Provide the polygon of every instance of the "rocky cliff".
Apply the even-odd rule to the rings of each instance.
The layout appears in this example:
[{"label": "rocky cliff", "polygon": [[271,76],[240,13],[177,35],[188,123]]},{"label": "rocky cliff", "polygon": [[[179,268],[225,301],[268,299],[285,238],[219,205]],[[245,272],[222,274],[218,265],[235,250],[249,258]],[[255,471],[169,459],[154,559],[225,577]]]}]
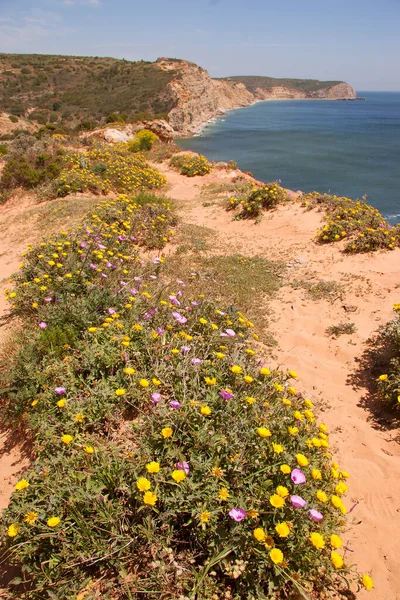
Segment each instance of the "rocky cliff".
[{"label": "rocky cliff", "polygon": [[178,136],[183,136],[192,134],[203,124],[223,111],[250,105],[256,101],[265,100],[292,99],[356,99],[356,93],[351,86],[343,82],[325,82],[310,80],[283,80],[259,77],[250,77],[219,79],[212,79],[206,70],[193,63],[187,61],[164,58],[157,59],[157,64],[163,71],[172,71],[176,74],[169,85],[175,98],[175,106],[169,113],[169,121]]}]

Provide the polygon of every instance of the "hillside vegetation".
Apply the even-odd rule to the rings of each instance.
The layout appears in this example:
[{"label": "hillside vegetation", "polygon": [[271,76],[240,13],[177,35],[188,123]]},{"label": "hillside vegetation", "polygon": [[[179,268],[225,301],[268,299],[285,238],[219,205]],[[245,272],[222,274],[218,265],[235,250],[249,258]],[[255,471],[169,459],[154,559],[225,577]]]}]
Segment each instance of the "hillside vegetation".
[{"label": "hillside vegetation", "polygon": [[275,87],[286,87],[309,94],[316,92],[322,89],[328,88],[343,82],[337,81],[324,81],[309,79],[276,78],[260,76],[233,76],[221,79],[225,81],[232,81],[242,83],[250,92],[255,93],[258,88],[267,89],[271,89]]},{"label": "hillside vegetation", "polygon": [[77,126],[83,129],[93,127],[98,123],[108,119],[112,121],[119,120],[135,121],[156,116],[165,116],[174,106],[176,101],[168,85],[175,75],[174,71],[165,72],[155,63],[141,61],[132,62],[110,58],[101,58],[47,55],[22,55],[0,54],[0,109],[16,117],[29,116],[30,120],[43,124],[49,123],[62,123]]}]

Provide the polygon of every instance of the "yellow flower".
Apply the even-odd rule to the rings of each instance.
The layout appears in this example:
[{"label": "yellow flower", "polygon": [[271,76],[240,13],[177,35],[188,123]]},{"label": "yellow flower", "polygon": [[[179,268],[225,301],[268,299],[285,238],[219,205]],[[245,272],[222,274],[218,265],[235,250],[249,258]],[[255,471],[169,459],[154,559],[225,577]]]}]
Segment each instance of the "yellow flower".
[{"label": "yellow flower", "polygon": [[342,506],[342,502],[341,498],[335,495],[332,495],[331,500],[332,505],[336,508],[340,508]]},{"label": "yellow flower", "polygon": [[273,443],[272,442],[273,451],[278,454],[283,452],[284,450],[283,446],[279,444]]},{"label": "yellow flower", "polygon": [[146,491],[150,489],[151,485],[150,481],[146,478],[144,477],[140,477],[136,482],[137,488],[141,491]]},{"label": "yellow flower", "polygon": [[89,327],[88,330],[88,332],[93,333],[97,331],[97,327]]},{"label": "yellow flower", "polygon": [[388,379],[388,375],[387,374],[383,374],[379,376],[378,380],[383,381],[384,381]]},{"label": "yellow flower", "polygon": [[245,375],[243,378],[246,383],[252,383],[254,381],[253,377],[249,376],[250,375]]},{"label": "yellow flower", "polygon": [[215,377],[209,378],[211,377],[205,377],[205,383],[208,385],[215,385],[216,383],[216,379]]},{"label": "yellow flower", "polygon": [[269,555],[271,559],[274,564],[279,564],[283,562],[283,554],[280,549],[274,548],[270,551]]},{"label": "yellow flower", "polygon": [[313,407],[313,403],[308,399],[306,399],[305,398],[304,403],[307,408],[311,408]]},{"label": "yellow flower", "polygon": [[322,479],[322,475],[320,470],[316,469],[312,469],[311,476],[312,474],[313,479],[317,480],[321,480]]},{"label": "yellow flower", "polygon": [[85,417],[82,413],[77,413],[79,414],[76,414],[74,418],[76,422],[83,422],[83,421]]},{"label": "yellow flower", "polygon": [[18,534],[19,528],[19,526],[15,524],[11,524],[8,528],[8,529],[7,533],[9,537],[14,537]]},{"label": "yellow flower", "polygon": [[337,534],[332,534],[330,537],[330,543],[333,548],[337,549],[341,548],[343,543],[340,537],[341,536],[335,535]]},{"label": "yellow flower", "polygon": [[50,527],[55,527],[60,523],[61,519],[57,517],[52,517],[48,519],[47,524]]},{"label": "yellow flower", "polygon": [[143,497],[143,499],[144,503],[148,505],[154,506],[157,501],[158,498],[157,498],[156,494],[150,491],[146,491]]},{"label": "yellow flower", "polygon": [[38,404],[38,400],[36,399],[32,401],[31,406],[33,406],[33,407],[37,405]]},{"label": "yellow flower", "polygon": [[293,415],[296,420],[303,421],[303,414],[299,411],[298,410],[294,412]]},{"label": "yellow flower", "polygon": [[288,430],[289,434],[293,436],[297,434],[299,430],[298,429],[297,427],[288,427]]},{"label": "yellow flower", "polygon": [[238,365],[233,365],[231,368],[232,373],[236,374],[240,374],[242,371],[242,367],[241,367]]},{"label": "yellow flower", "polygon": [[216,357],[220,359],[223,359],[225,356],[225,354],[221,352],[216,352]]},{"label": "yellow flower", "polygon": [[258,435],[263,438],[269,437],[272,435],[269,429],[268,429],[264,427],[259,427],[257,430]]},{"label": "yellow flower", "polygon": [[341,555],[335,551],[332,551],[330,556],[332,562],[336,569],[337,568],[342,568],[344,563],[343,559]]},{"label": "yellow flower", "polygon": [[285,474],[289,474],[291,471],[290,465],[284,464],[280,466],[280,468],[281,472]]},{"label": "yellow flower", "polygon": [[182,482],[186,477],[184,471],[180,470],[174,470],[171,475],[174,480],[178,483]]},{"label": "yellow flower", "polygon": [[161,430],[161,433],[164,438],[168,438],[172,436],[173,435],[173,431],[172,428],[168,427],[166,427]]},{"label": "yellow flower", "polygon": [[140,379],[139,384],[140,386],[144,388],[149,386],[150,384],[148,380],[146,379]]},{"label": "yellow flower", "polygon": [[202,406],[200,410],[202,415],[208,416],[210,415],[212,411],[211,410],[208,406],[204,405],[206,406]]},{"label": "yellow flower", "polygon": [[212,475],[216,477],[223,477],[224,473],[222,469],[218,467],[213,467],[211,473],[212,471]]},{"label": "yellow flower", "polygon": [[177,355],[180,353],[180,350],[176,348],[173,348],[171,351],[172,354]]},{"label": "yellow flower", "polygon": [[209,511],[205,511],[200,514],[200,521],[203,523],[207,523],[209,521],[211,514]]},{"label": "yellow flower", "polygon": [[126,392],[126,390],[122,388],[118,388],[115,392],[115,393],[117,396],[121,396],[125,394]]},{"label": "yellow flower", "polygon": [[316,532],[311,533],[311,534],[309,538],[314,547],[318,549],[323,549],[325,545],[325,543],[324,539],[322,535]]},{"label": "yellow flower", "polygon": [[221,488],[218,493],[219,500],[220,499],[226,501],[230,495],[227,489],[225,488]]},{"label": "yellow flower", "polygon": [[264,376],[272,374],[271,373],[271,372],[268,368],[264,367],[262,367],[259,372],[260,372],[260,374]]},{"label": "yellow flower", "polygon": [[276,532],[278,533],[279,537],[287,537],[290,533],[290,529],[287,523],[285,522],[281,523],[278,523],[275,528]]},{"label": "yellow flower", "polygon": [[88,454],[92,454],[96,451],[95,450],[92,446],[86,446],[84,449],[84,451]]},{"label": "yellow flower", "polygon": [[257,519],[259,515],[258,511],[254,510],[255,509],[251,509],[247,512],[247,516],[250,518],[252,518]]},{"label": "yellow flower", "polygon": [[63,408],[65,406],[66,400],[67,399],[61,399],[57,402],[57,406],[60,408]]},{"label": "yellow flower", "polygon": [[328,430],[327,426],[325,424],[321,423],[320,425],[319,423],[319,429],[321,432],[326,433]]},{"label": "yellow flower", "polygon": [[64,434],[61,438],[61,440],[64,444],[68,445],[69,444],[73,441],[73,437],[72,436],[68,434]]},{"label": "yellow flower", "polygon": [[153,461],[151,462],[146,464],[146,468],[149,473],[158,473],[160,470],[160,464],[157,462]]},{"label": "yellow flower", "polygon": [[298,374],[294,371],[290,370],[289,373],[289,375],[290,377],[295,379],[298,378]]},{"label": "yellow flower", "polygon": [[374,583],[371,577],[367,574],[366,574],[362,576],[362,583],[366,590],[370,590],[374,588]]},{"label": "yellow flower", "polygon": [[39,514],[33,511],[30,511],[26,513],[24,517],[24,522],[28,524],[32,525],[36,522],[38,515]]},{"label": "yellow flower", "polygon": [[135,373],[135,369],[131,367],[128,367],[124,369],[124,373],[128,375],[133,375]]},{"label": "yellow flower", "polygon": [[154,386],[159,386],[161,385],[161,381],[156,378],[152,378],[152,382]]},{"label": "yellow flower", "polygon": [[283,486],[278,486],[276,489],[276,493],[283,498],[287,497],[289,494],[289,492],[287,488]]},{"label": "yellow flower", "polygon": [[325,503],[328,501],[328,497],[326,493],[324,491],[320,490],[318,490],[316,494],[318,500],[324,503]]},{"label": "yellow flower", "polygon": [[202,317],[199,319],[199,322],[202,324],[207,324],[208,320]]},{"label": "yellow flower", "polygon": [[253,532],[253,535],[256,540],[260,542],[263,542],[265,539],[266,535],[263,529],[259,527],[260,528],[256,528]]},{"label": "yellow flower", "polygon": [[30,485],[28,481],[24,479],[20,481],[15,485],[15,490],[18,491],[20,491],[27,488]]},{"label": "yellow flower", "polygon": [[348,490],[348,486],[343,482],[340,482],[336,485],[335,490],[338,495],[340,495],[345,494]]},{"label": "yellow flower", "polygon": [[298,454],[297,453],[296,458],[298,465],[304,467],[308,465],[308,459],[302,454]]},{"label": "yellow flower", "polygon": [[283,507],[285,502],[283,498],[277,494],[273,494],[269,499],[271,505],[276,508],[281,508]]}]

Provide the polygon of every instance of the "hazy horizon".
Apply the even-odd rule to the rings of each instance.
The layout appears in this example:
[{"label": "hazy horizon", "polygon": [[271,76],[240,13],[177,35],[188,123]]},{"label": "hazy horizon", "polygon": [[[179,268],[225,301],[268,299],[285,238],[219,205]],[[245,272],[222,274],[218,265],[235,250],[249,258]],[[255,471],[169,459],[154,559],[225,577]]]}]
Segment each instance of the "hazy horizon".
[{"label": "hazy horizon", "polygon": [[91,56],[107,56],[135,61],[140,60],[154,61],[160,56],[170,56],[192,61],[208,70],[212,77],[224,77],[236,74],[290,78],[346,81],[358,91],[400,91],[400,70],[397,58],[400,54],[398,27],[400,20],[400,4],[395,0],[382,0],[380,4],[355,0],[351,4],[346,0],[303,0],[301,7],[297,0],[288,0],[280,5],[270,0],[208,0],[191,5],[185,0],[151,0],[141,5],[127,0],[36,0],[33,7],[31,0],[0,0],[0,51],[6,53],[25,53]]}]

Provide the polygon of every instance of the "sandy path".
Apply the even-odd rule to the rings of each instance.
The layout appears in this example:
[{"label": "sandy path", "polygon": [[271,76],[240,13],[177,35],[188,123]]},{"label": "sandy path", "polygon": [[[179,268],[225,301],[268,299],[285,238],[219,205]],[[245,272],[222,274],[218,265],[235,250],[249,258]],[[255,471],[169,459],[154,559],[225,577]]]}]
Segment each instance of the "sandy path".
[{"label": "sandy path", "polygon": [[[315,301],[308,298],[305,291],[285,284],[271,305],[273,312],[271,329],[280,343],[271,362],[292,368],[300,374],[299,386],[319,407],[321,417],[330,428],[335,458],[350,472],[348,506],[358,503],[349,520],[352,524],[345,537],[348,547],[354,550],[349,559],[358,565],[362,572],[371,571],[376,585],[374,592],[361,591],[358,597],[379,600],[400,600],[400,581],[398,575],[398,557],[400,553],[400,471],[398,431],[378,427],[372,413],[359,405],[366,390],[353,390],[346,380],[356,368],[356,359],[362,355],[366,341],[379,325],[393,317],[392,307],[400,298],[400,251],[350,256],[342,255],[336,245],[317,246],[313,240],[322,215],[314,211],[306,212],[297,204],[291,203],[264,217],[260,224],[232,220],[232,216],[217,205],[203,206],[204,198],[199,196],[203,185],[227,180],[225,172],[215,172],[205,177],[185,178],[162,167],[168,178],[170,196],[175,199],[184,222],[213,228],[219,237],[219,246],[227,252],[237,252],[290,262],[289,281],[319,279],[340,282],[344,287],[344,293],[332,303],[326,299]],[[342,321],[355,322],[357,333],[333,339],[326,335],[326,327]],[[296,258],[300,259],[307,264],[296,263]]]}]

